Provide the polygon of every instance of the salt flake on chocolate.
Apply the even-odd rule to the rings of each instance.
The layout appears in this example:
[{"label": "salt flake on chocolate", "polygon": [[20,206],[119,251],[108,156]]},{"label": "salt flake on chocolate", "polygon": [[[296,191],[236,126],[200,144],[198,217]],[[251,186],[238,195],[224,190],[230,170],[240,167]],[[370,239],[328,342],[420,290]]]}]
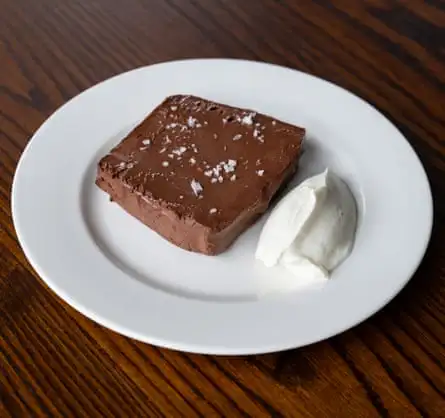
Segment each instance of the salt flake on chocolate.
[{"label": "salt flake on chocolate", "polygon": [[202,186],[199,182],[194,179],[193,179],[190,184],[193,192],[196,195],[194,196],[198,196],[203,192],[203,188]]},{"label": "salt flake on chocolate", "polygon": [[253,123],[254,118],[256,115],[256,113],[254,112],[252,112],[247,115],[246,115],[241,119],[241,123],[244,125],[252,125]]},{"label": "salt flake on chocolate", "polygon": [[223,161],[222,165],[226,173],[230,173],[234,171],[236,167],[237,163],[235,160],[229,159],[226,164]]},{"label": "salt flake on chocolate", "polygon": [[189,116],[187,120],[187,124],[190,128],[194,128],[196,126],[197,120],[197,119],[191,116]]}]

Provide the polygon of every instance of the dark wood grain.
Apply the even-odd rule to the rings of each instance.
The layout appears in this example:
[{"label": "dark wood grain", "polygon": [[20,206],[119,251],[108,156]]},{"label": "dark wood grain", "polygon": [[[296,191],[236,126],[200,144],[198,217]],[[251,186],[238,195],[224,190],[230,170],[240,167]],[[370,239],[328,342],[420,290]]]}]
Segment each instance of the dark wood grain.
[{"label": "dark wood grain", "polygon": [[[382,417],[445,417],[445,1],[331,0],[302,1],[282,0],[87,0],[0,0],[0,417],[72,416],[147,417],[165,416]],[[423,263],[405,290],[381,312],[356,328],[330,340],[301,349],[262,356],[230,358],[189,355],[151,347],[113,333],[83,317],[50,292],[28,264],[18,245],[11,218],[10,192],[15,166],[31,135],[52,112],[79,92],[106,78],[132,68],[163,61],[191,57],[229,57],[259,60],[290,66],[327,79],[351,90],[378,107],[400,128],[419,155],[427,171],[435,197],[435,225],[431,243]]]}]

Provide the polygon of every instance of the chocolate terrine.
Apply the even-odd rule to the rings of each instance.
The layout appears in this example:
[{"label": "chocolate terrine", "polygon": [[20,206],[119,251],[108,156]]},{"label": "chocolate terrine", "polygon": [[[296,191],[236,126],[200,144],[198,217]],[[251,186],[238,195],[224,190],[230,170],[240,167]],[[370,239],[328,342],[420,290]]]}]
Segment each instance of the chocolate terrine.
[{"label": "chocolate terrine", "polygon": [[130,214],[172,243],[187,250],[213,255],[223,251],[267,209],[272,198],[278,190],[295,172],[305,132],[303,128],[290,125],[253,111],[232,107],[192,96],[175,95],[167,98],[99,162],[96,183],[103,190],[118,204]]}]

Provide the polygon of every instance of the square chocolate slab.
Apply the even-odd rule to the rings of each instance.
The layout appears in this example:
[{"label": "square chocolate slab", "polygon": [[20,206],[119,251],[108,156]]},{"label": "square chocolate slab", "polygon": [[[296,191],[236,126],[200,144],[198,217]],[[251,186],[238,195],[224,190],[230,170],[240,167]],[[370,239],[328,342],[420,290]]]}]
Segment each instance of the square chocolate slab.
[{"label": "square chocolate slab", "polygon": [[305,130],[256,112],[224,105],[193,96],[176,95],[167,98],[99,162],[96,183],[103,190],[118,204],[130,214],[172,243],[187,250],[213,255],[223,251],[268,208],[271,200],[280,187],[295,174]]}]

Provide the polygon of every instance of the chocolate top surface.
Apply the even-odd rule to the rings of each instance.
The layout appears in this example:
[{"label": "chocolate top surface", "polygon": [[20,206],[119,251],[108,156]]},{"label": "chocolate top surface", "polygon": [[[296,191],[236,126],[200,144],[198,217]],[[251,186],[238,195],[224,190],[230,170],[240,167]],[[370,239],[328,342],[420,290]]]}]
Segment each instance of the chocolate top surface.
[{"label": "chocolate top surface", "polygon": [[99,163],[102,169],[121,179],[125,185],[152,200],[171,209],[180,217],[191,217],[198,222],[215,230],[221,230],[235,220],[242,212],[264,200],[264,193],[298,157],[305,130],[252,111],[226,106],[193,96],[177,96],[169,97],[160,105]]}]

